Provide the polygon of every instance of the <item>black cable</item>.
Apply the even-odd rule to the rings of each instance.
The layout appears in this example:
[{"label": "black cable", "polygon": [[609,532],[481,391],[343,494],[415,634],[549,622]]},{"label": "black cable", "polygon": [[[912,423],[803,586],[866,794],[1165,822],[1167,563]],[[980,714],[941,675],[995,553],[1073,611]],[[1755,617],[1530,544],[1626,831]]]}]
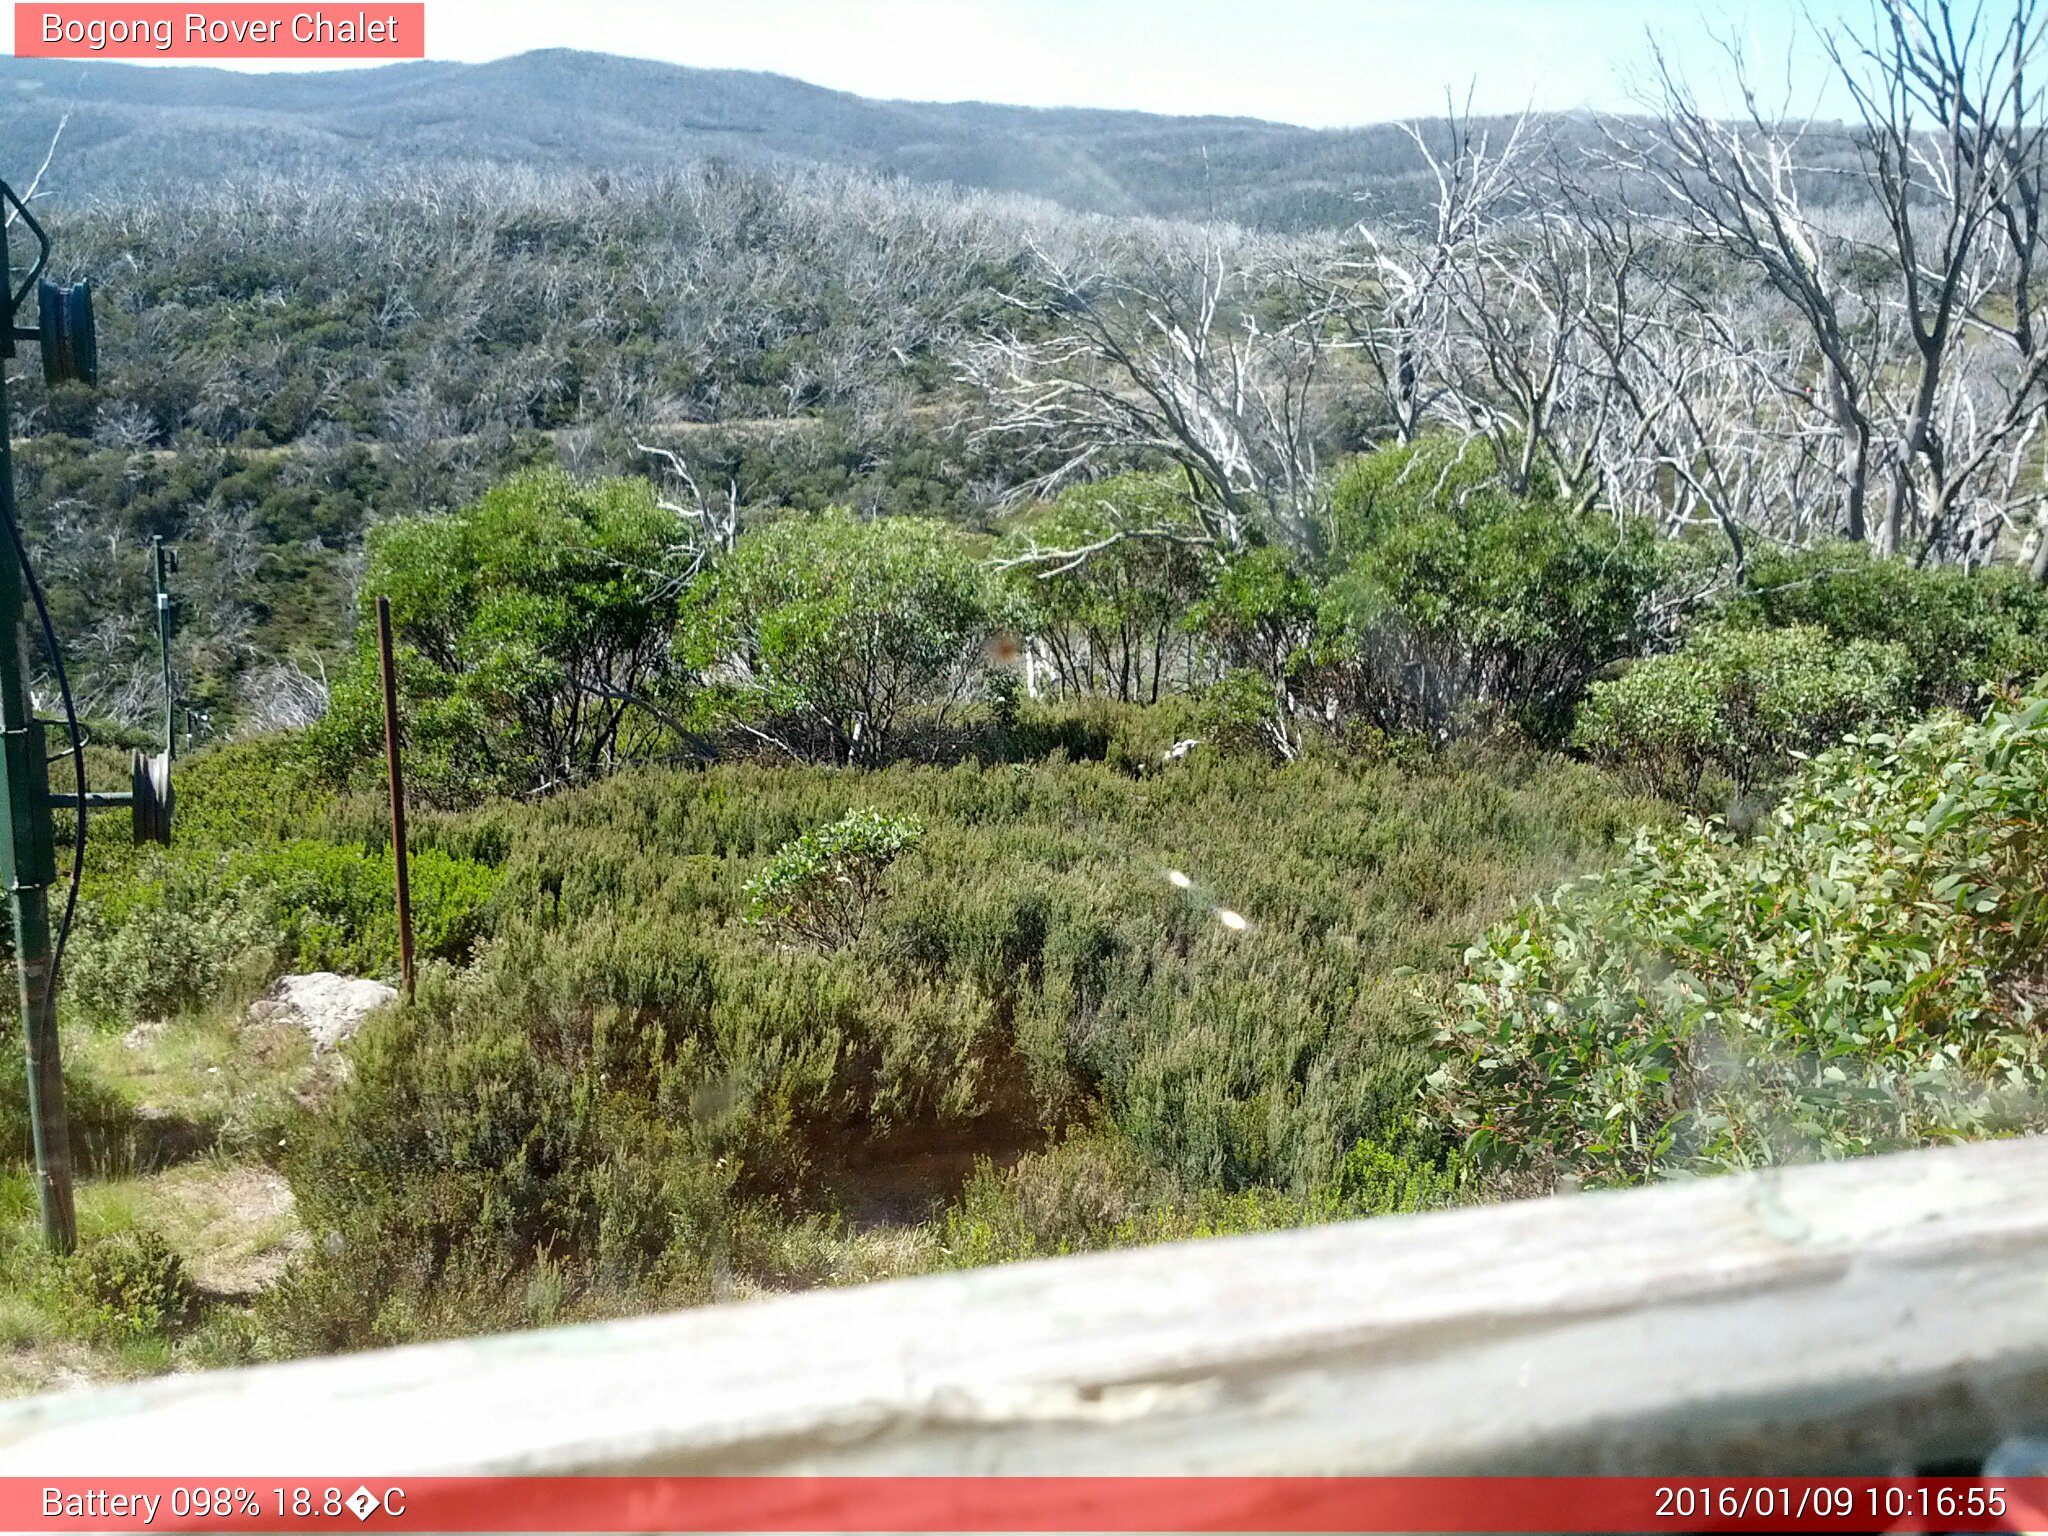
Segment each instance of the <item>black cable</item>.
[{"label": "black cable", "polygon": [[87,836],[87,783],[83,752],[83,734],[78,721],[57,635],[39,582],[34,573],[19,529],[11,517],[3,520],[28,591],[36,608],[63,705],[76,782],[76,825],[72,877],[54,946],[45,991],[45,1005],[53,1017],[63,956],[73,921],[83,873]]}]

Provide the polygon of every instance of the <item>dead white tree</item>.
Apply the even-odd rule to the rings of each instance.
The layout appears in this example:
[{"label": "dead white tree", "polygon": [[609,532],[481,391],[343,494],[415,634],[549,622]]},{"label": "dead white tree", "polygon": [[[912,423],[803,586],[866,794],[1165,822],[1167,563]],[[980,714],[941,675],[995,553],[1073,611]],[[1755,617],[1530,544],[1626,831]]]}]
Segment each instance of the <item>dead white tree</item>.
[{"label": "dead white tree", "polygon": [[728,479],[722,506],[706,496],[686,460],[673,449],[637,443],[638,451],[656,461],[665,472],[666,485],[657,490],[656,505],[678,519],[681,534],[674,552],[686,558],[674,583],[678,592],[716,556],[730,551],[737,537],[740,501],[737,479]]},{"label": "dead white tree", "polygon": [[325,667],[317,654],[308,654],[305,666],[295,657],[285,657],[254,668],[237,685],[240,702],[238,734],[252,737],[276,731],[301,729],[317,723],[327,713],[331,690]]},{"label": "dead white tree", "polygon": [[1418,224],[1381,226],[1371,211],[1354,231],[1360,250],[1320,269],[1311,267],[1301,276],[1305,287],[1317,294],[1341,343],[1357,351],[1377,384],[1395,441],[1409,443],[1436,421],[1451,387],[1446,375],[1457,294],[1469,288],[1468,277],[1519,200],[1533,140],[1526,113],[1497,133],[1475,122],[1468,100],[1463,110],[1450,103],[1443,123],[1402,125],[1436,190],[1427,218]]},{"label": "dead white tree", "polygon": [[1614,168],[1625,178],[1648,183],[1662,194],[1660,211],[1679,237],[1726,258],[1733,271],[1764,283],[1797,319],[1806,353],[1798,367],[1809,376],[1797,386],[1834,429],[1833,504],[1840,534],[1860,542],[1870,537],[1869,492],[1879,448],[1869,395],[1885,361],[1868,344],[1870,305],[1844,280],[1845,244],[1809,206],[1803,147],[1816,126],[1765,112],[1738,44],[1724,39],[1722,48],[1746,108],[1741,119],[1721,120],[1710,114],[1661,48],[1652,43],[1655,83],[1650,124],[1610,124]]},{"label": "dead white tree", "polygon": [[1122,457],[1153,457],[1183,470],[1206,531],[1223,549],[1241,548],[1261,525],[1294,548],[1312,548],[1323,535],[1325,503],[1313,415],[1314,387],[1328,347],[1323,315],[1287,287],[1291,264],[1226,231],[1148,229],[1115,235],[1099,250],[1071,259],[1035,245],[1028,280],[1004,293],[1008,321],[969,342],[962,371],[990,402],[991,418],[974,436],[1029,440],[1052,450],[1056,463],[1030,487],[1043,494]]},{"label": "dead white tree", "polygon": [[2045,129],[2041,89],[2030,71],[2043,36],[2038,0],[2017,0],[2002,25],[1980,5],[1962,14],[1947,0],[1878,0],[1866,30],[1824,32],[1824,45],[1857,106],[1865,185],[1887,234],[1874,248],[1890,267],[1890,300],[1904,322],[1910,362],[1886,402],[1892,451],[1880,548],[1894,552],[1911,532],[1923,557],[1949,546],[1966,549],[1978,542],[1975,528],[2005,500],[2009,447],[2038,433],[2048,369],[2037,278]]},{"label": "dead white tree", "polygon": [[[1570,503],[1589,504],[1597,490],[1596,452],[1614,396],[1593,329],[1618,280],[1602,266],[1603,249],[1580,222],[1561,213],[1542,213],[1504,224],[1451,272],[1447,287],[1452,321],[1443,351],[1445,413],[1460,430],[1488,441],[1503,481],[1518,494],[1529,491],[1544,471],[1554,475],[1558,489]],[[1610,307],[1604,312],[1626,325],[1628,316]]]},{"label": "dead white tree", "polygon": [[[1765,287],[1794,326],[1766,343],[1779,410],[1757,413],[1757,439],[1776,438],[1773,466],[1795,468],[1811,490],[1815,465],[1825,463],[1831,530],[1888,554],[1982,561],[2008,528],[2039,527],[2044,508],[2039,476],[2028,473],[2048,402],[2048,360],[2039,272],[2041,191],[2048,152],[2042,97],[2032,72],[2043,29],[2038,0],[2019,0],[2004,17],[1938,0],[1875,0],[1863,26],[1818,29],[1822,45],[1857,112],[1846,131],[1764,109],[1739,47],[1723,48],[1745,107],[1735,120],[1715,119],[1656,48],[1652,123],[1610,127],[1616,163],[1663,194],[1662,218],[1724,261],[1722,313],[1744,275]],[[2032,563],[2048,578],[2048,541],[2036,538]],[[1742,472],[1723,464],[1709,472],[1726,483]]]},{"label": "dead white tree", "polygon": [[[58,121],[41,162],[19,196],[20,205],[25,206],[42,194],[41,185],[54,160],[59,143],[72,114],[68,107]],[[0,231],[11,228],[20,216],[20,208],[11,206],[5,210],[4,223],[0,223]]]},{"label": "dead white tree", "polygon": [[1356,348],[1379,387],[1394,440],[1407,443],[1427,429],[1448,430],[1486,442],[1503,484],[1520,493],[1545,477],[1574,505],[1587,506],[1602,492],[1618,428],[1642,435],[1643,423],[1629,418],[1618,395],[1617,360],[1647,323],[1632,291],[1642,247],[1639,223],[1604,206],[1568,174],[1559,145],[1526,115],[1491,130],[1453,106],[1441,124],[1409,124],[1408,134],[1437,191],[1432,213],[1416,227],[1391,232],[1359,227],[1360,255],[1338,262],[1320,288],[1342,344]]}]

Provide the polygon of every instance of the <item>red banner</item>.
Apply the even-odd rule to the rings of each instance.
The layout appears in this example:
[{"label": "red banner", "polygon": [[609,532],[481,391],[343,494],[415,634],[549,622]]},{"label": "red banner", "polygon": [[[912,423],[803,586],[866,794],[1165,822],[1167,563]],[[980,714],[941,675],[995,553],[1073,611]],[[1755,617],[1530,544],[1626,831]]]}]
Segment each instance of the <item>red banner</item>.
[{"label": "red banner", "polygon": [[375,0],[366,5],[285,5],[265,3],[227,3],[191,5],[75,3],[37,4],[16,2],[14,9],[14,52],[21,57],[197,59],[218,58],[337,58],[416,59],[425,57],[425,3],[385,3]]},{"label": "red banner", "polygon": [[0,1479],[0,1527],[10,1531],[827,1532],[1590,1532],[1973,1532],[2048,1530],[2048,1478],[1976,1479],[1001,1477],[763,1477],[415,1478],[380,1476],[212,1479]]}]

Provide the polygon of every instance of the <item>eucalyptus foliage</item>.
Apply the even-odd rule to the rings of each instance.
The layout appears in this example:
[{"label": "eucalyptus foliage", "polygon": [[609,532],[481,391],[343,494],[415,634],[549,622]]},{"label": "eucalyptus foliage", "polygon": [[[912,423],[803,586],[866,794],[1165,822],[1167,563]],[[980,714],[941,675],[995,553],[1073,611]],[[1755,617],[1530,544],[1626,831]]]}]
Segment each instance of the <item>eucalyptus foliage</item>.
[{"label": "eucalyptus foliage", "polygon": [[828,825],[810,829],[780,849],[746,886],[749,920],[828,950],[840,948],[859,939],[891,866],[922,837],[922,826],[916,817],[888,814],[870,808],[853,811]]},{"label": "eucalyptus foliage", "polygon": [[1183,642],[1190,610],[1213,578],[1215,563],[1184,485],[1161,474],[1128,474],[1067,489],[1047,511],[1008,536],[1000,553],[1024,603],[1032,633],[1047,647],[1061,686],[1072,692],[1103,692],[1123,702],[1157,702],[1177,640]]},{"label": "eucalyptus foliage", "polygon": [[1573,743],[1604,765],[1628,769],[1658,792],[1684,801],[1696,797],[1709,770],[1726,776],[1739,794],[1787,772],[1796,756],[1814,754],[1852,732],[1899,721],[1910,714],[1916,669],[1903,645],[1836,638],[1817,626],[1801,625],[1782,629],[1748,630],[1712,626],[1695,634],[1680,651],[1635,662],[1620,678],[1594,683],[1577,716]]},{"label": "eucalyptus foliage", "polygon": [[1977,707],[1985,687],[2024,683],[2048,670],[2048,589],[2014,567],[1992,566],[1975,571],[1954,565],[1921,566],[1903,558],[1882,558],[1859,545],[1835,541],[1810,551],[1767,551],[1752,559],[1748,586],[1727,605],[1727,621],[1748,627],[1816,626],[1838,641],[1871,641],[1901,645],[1913,661],[1913,697],[1923,706]]},{"label": "eucalyptus foliage", "polygon": [[934,521],[911,518],[863,520],[839,509],[817,517],[778,521],[742,537],[697,598],[678,646],[727,704],[728,712],[800,756],[818,755],[846,763],[886,762],[909,713],[920,707],[940,712],[965,696],[994,633],[1006,626],[1008,607],[996,583],[955,530]]},{"label": "eucalyptus foliage", "polygon": [[1620,866],[1542,900],[1471,949],[1439,1042],[1445,1057],[1430,1079],[1431,1112],[1485,1162],[1540,1176],[1563,1172],[1600,1184],[1860,1153],[2044,1125],[2041,954],[2048,937],[2044,868],[2048,822],[2048,690],[1974,720],[1948,714],[1848,743],[1808,764],[1757,836],[1743,843],[1712,822],[1638,836]]},{"label": "eucalyptus foliage", "polygon": [[1342,562],[1331,578],[1324,609],[1340,623],[1354,659],[1358,703],[1372,723],[1389,730],[1423,729],[1440,736],[1503,720],[1544,741],[1561,738],[1588,682],[1603,666],[1642,651],[1669,557],[1647,525],[1568,504],[1541,476],[1522,495],[1508,492],[1486,446],[1426,439],[1353,459],[1336,478],[1331,501]]},{"label": "eucalyptus foliage", "polygon": [[676,518],[658,506],[647,482],[624,479],[580,481],[560,472],[534,472],[512,478],[459,512],[387,523],[372,533],[352,665],[336,686],[332,709],[316,732],[316,744],[337,775],[374,765],[382,748],[382,710],[374,605],[378,595],[390,598],[413,788],[434,802],[462,803],[491,791],[531,791],[581,781],[652,749],[669,737],[665,704],[681,676],[671,652],[679,595],[697,560]]},{"label": "eucalyptus foliage", "polygon": [[1334,723],[1352,678],[1347,638],[1324,609],[1321,590],[1293,557],[1276,545],[1264,545],[1234,555],[1217,574],[1209,593],[1191,610],[1188,622],[1228,670],[1206,700],[1219,719],[1241,723],[1224,729],[1226,735],[1255,734],[1288,759],[1300,752],[1305,726],[1318,720]]}]

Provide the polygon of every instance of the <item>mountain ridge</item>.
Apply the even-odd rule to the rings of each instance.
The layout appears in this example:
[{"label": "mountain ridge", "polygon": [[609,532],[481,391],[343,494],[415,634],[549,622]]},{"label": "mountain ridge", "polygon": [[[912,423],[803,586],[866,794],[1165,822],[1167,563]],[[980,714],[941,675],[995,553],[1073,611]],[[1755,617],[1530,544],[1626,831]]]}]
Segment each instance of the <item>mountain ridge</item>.
[{"label": "mountain ridge", "polygon": [[545,49],[478,64],[414,60],[366,70],[248,74],[212,68],[0,57],[0,144],[27,146],[23,159],[37,160],[64,113],[71,115],[45,187],[60,199],[120,199],[147,191],[212,186],[267,174],[387,174],[402,169],[481,161],[575,171],[651,171],[714,156],[749,164],[819,163],[1000,193],[1042,197],[1084,212],[1171,217],[1219,216],[1266,228],[1326,227],[1356,218],[1356,190],[1375,186],[1406,203],[1424,169],[1405,133],[1393,124],[1330,130],[1217,114],[1174,116],[1094,107],[1035,107],[974,101],[926,102],[867,98],[769,72],[701,68],[569,49]]}]

